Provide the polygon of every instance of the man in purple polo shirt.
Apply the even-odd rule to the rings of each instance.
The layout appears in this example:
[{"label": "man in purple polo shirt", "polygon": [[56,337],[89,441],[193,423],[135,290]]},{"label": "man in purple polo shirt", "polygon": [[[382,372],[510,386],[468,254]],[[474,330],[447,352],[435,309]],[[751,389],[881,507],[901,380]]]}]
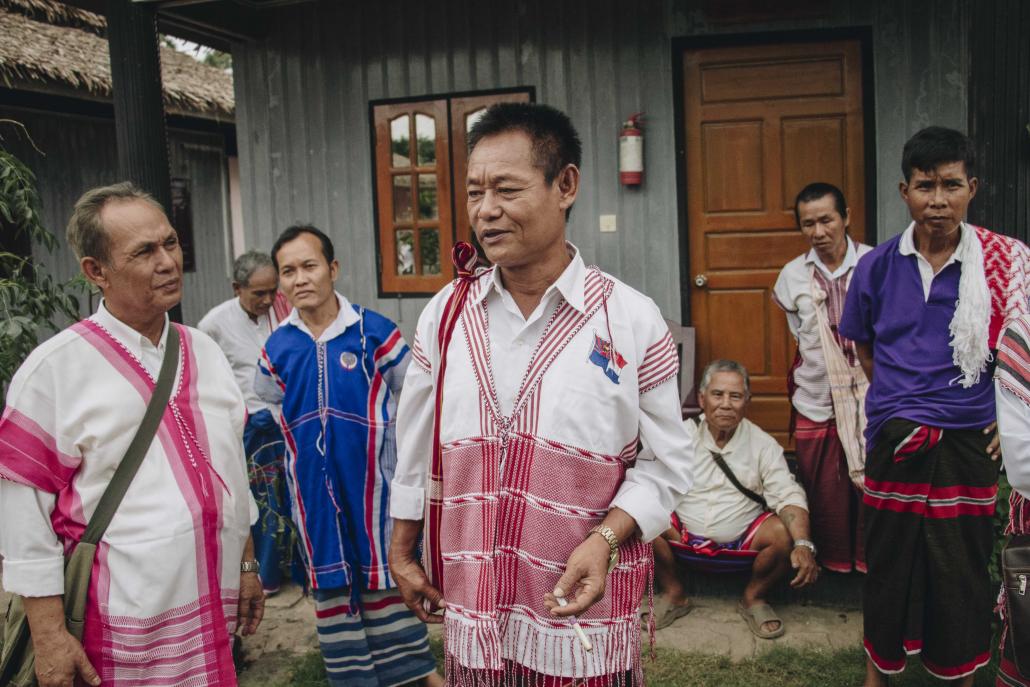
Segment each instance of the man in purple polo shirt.
[{"label": "man in purple polo shirt", "polygon": [[864,500],[867,572],[864,604],[867,687],[887,685],[886,675],[904,670],[907,654],[921,652],[924,666],[934,676],[972,686],[974,671],[989,661],[993,596],[987,567],[991,555],[998,466],[998,443],[994,431],[995,407],[989,367],[1004,322],[1027,310],[1026,245],[962,221],[977,188],[973,142],[957,131],[932,126],[914,135],[904,147],[900,191],[913,221],[903,233],[882,244],[857,263],[838,332],[856,343],[857,353],[871,385],[866,398],[867,456]]}]

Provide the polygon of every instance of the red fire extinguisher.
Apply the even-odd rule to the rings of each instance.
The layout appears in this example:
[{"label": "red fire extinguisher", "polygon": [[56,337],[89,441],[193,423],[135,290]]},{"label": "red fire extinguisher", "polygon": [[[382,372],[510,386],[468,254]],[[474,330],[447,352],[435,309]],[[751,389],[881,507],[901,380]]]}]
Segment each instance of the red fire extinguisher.
[{"label": "red fire extinguisher", "polygon": [[619,167],[620,181],[623,185],[636,186],[642,184],[643,174],[643,143],[642,120],[644,113],[640,112],[632,115],[628,120],[623,123],[623,128],[619,136]]}]

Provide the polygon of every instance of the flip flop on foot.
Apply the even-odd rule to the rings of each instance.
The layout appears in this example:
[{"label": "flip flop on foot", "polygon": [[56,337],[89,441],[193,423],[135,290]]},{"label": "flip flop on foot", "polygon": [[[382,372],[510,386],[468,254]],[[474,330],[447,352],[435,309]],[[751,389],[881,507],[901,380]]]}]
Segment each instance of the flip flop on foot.
[{"label": "flip flop on foot", "polygon": [[[785,632],[784,624],[769,604],[762,602],[746,608],[740,602],[738,605],[738,614],[743,618],[751,632],[758,638],[767,639],[773,639],[782,636]],[[765,630],[764,625],[771,622],[779,623],[775,630]]]},{"label": "flip flop on foot", "polygon": [[[673,624],[677,619],[687,615],[693,610],[694,606],[690,600],[683,604],[673,604],[671,600],[663,596],[657,596],[654,601],[654,614],[656,630],[663,629]],[[646,615],[646,609],[643,614]]]}]

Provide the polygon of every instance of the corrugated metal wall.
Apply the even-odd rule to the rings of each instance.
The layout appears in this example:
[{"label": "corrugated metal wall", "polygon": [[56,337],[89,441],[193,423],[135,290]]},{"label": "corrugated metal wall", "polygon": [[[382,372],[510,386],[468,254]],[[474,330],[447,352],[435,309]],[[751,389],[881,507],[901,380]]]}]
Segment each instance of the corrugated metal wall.
[{"label": "corrugated metal wall", "polygon": [[[36,175],[42,202],[45,225],[58,236],[60,247],[52,254],[35,256],[63,281],[78,273],[78,263],[64,240],[65,227],[74,202],[88,188],[118,181],[114,126],[111,120],[73,116],[19,109],[0,108],[0,117],[15,119],[26,126],[41,154],[23,137],[5,134],[4,145],[29,166]],[[226,165],[221,137],[173,130],[170,134],[171,175],[191,179],[193,219],[197,270],[184,276],[183,316],[186,324],[195,324],[206,311],[231,295],[226,247],[227,197]]]},{"label": "corrugated metal wall", "polygon": [[[583,187],[568,232],[587,258],[652,297],[670,318],[681,316],[679,215],[677,192],[671,37],[872,25],[876,104],[877,232],[881,239],[904,229],[907,215],[897,195],[901,145],[911,133],[930,122],[964,128],[966,116],[967,47],[964,27],[966,0],[945,0],[933,3],[837,0],[816,18],[794,21],[785,2],[784,21],[759,25],[712,25],[697,2],[656,1],[630,8],[613,0],[521,0],[509,3],[476,3],[469,0],[403,0],[377,3],[311,3],[285,8],[272,18],[268,38],[234,48],[241,178],[248,247],[269,248],[279,230],[296,221],[312,221],[333,236],[342,266],[339,290],[395,319],[409,337],[425,299],[377,299],[371,150],[368,113],[369,100],[534,85],[538,100],[566,110],[574,120],[584,141]],[[617,135],[622,118],[641,110],[647,111],[645,185],[638,191],[617,185]],[[619,231],[611,235],[598,232],[599,214],[617,214]]]},{"label": "corrugated metal wall", "polygon": [[972,20],[972,34],[970,89],[970,131],[978,147],[980,188],[969,210],[972,220],[995,230],[1030,242],[1030,4],[1022,0],[988,0],[979,4]]},{"label": "corrugated metal wall", "polygon": [[[670,55],[663,12],[627,12],[613,1],[478,3],[467,0],[424,2],[411,1],[380,3],[326,3],[290,7],[274,20],[275,31],[267,40],[234,50],[241,179],[248,244],[268,248],[280,230],[296,220],[312,221],[333,236],[342,267],[338,288],[354,299],[398,321],[409,337],[426,299],[378,299],[374,258],[374,222],[368,104],[373,99],[533,85],[538,100],[565,110],[578,125],[584,144],[583,187],[573,212],[569,234],[588,260],[649,294],[667,313],[679,313],[678,237]],[[647,110],[647,178],[643,190],[627,190],[617,184],[616,146],[620,120],[639,110]],[[599,214],[617,214],[618,232],[603,234],[598,232]]]}]

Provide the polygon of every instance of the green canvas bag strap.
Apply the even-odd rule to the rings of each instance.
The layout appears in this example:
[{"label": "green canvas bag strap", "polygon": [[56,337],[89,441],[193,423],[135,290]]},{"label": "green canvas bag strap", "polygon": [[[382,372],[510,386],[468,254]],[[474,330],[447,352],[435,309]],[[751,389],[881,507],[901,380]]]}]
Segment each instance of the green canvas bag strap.
[{"label": "green canvas bag strap", "polygon": [[176,374],[180,350],[178,329],[174,323],[169,322],[164,356],[156,384],[142,420],[123,458],[102,497],[79,542],[89,544],[98,544],[125,494],[152,442],[168,402]]}]

